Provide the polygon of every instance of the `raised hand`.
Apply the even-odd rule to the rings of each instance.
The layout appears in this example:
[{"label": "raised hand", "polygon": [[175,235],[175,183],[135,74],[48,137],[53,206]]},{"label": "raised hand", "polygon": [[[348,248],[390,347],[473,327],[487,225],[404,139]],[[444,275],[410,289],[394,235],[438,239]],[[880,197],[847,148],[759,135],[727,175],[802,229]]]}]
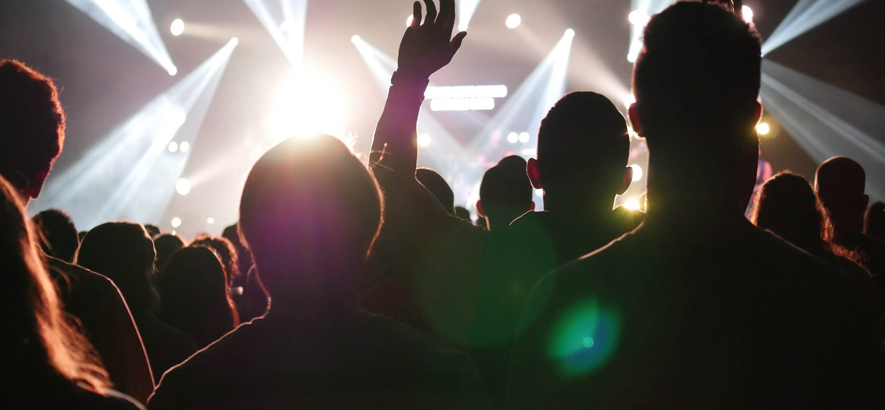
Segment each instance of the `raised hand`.
[{"label": "raised hand", "polygon": [[425,79],[438,70],[450,63],[467,33],[462,31],[452,38],[456,14],[455,0],[439,0],[441,8],[438,12],[433,0],[424,0],[427,9],[427,13],[422,24],[422,7],[419,1],[414,2],[413,20],[411,26],[405,32],[399,50],[397,75],[407,77]]}]

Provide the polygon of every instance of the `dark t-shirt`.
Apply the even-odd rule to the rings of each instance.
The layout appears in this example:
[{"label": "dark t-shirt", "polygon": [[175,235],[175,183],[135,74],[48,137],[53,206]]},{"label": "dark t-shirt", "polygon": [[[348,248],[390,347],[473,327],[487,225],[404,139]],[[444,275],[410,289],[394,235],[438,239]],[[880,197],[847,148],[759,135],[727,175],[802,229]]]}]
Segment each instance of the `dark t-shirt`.
[{"label": "dark t-shirt", "polygon": [[469,359],[438,341],[385,317],[358,310],[352,327],[320,330],[325,324],[298,324],[298,319],[280,318],[259,318],[243,325],[165,374],[149,404],[151,410],[184,409],[328,409],[332,408],[435,409],[486,409],[490,403],[481,379]]},{"label": "dark t-shirt", "polygon": [[844,273],[740,219],[727,226],[702,228],[706,233],[691,233],[682,226],[664,227],[648,224],[593,254],[550,273],[535,287],[522,319],[521,332],[513,352],[507,409],[640,408],[748,409],[753,408],[883,408],[883,354],[876,337],[876,326],[852,280]]},{"label": "dark t-shirt", "polygon": [[166,371],[174,366],[183,362],[190,356],[197,351],[197,347],[189,336],[183,332],[161,321],[149,312],[134,312],[133,316],[138,327],[148,356],[155,382],[158,383]]},{"label": "dark t-shirt", "polygon": [[851,251],[856,252],[863,266],[867,268],[874,277],[881,295],[885,298],[885,243],[868,235],[860,233],[853,233],[851,234],[840,234],[835,236],[834,241],[837,244]]}]

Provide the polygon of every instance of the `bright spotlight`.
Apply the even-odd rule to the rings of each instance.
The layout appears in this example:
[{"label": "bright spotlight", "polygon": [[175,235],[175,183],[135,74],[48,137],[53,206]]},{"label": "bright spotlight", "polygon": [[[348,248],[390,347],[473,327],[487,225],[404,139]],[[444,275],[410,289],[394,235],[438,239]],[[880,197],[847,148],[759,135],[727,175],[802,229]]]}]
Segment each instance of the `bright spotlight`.
[{"label": "bright spotlight", "polygon": [[346,112],[346,98],[339,85],[336,81],[328,77],[320,70],[306,68],[299,73],[294,73],[279,90],[271,110],[267,125],[272,136],[277,141],[294,136],[303,136],[315,134],[327,134],[335,136],[342,136],[344,132]]},{"label": "bright spotlight", "polygon": [[353,35],[351,38],[351,42],[354,44],[358,44],[360,42],[361,38],[359,35]]},{"label": "bright spotlight", "polygon": [[175,187],[176,192],[183,196],[188,194],[191,189],[191,184],[189,180],[185,178],[181,178],[176,181]]},{"label": "bright spotlight", "polygon": [[763,56],[782,45],[855,6],[863,2],[865,0],[799,0],[790,12],[763,44],[762,51]]},{"label": "bright spotlight", "polygon": [[458,31],[467,31],[470,22],[481,0],[461,0],[459,4],[458,17]]},{"label": "bright spotlight", "polygon": [[178,70],[176,66],[170,66],[167,71],[170,76],[174,76],[177,74]]},{"label": "bright spotlight", "polygon": [[632,182],[636,182],[642,179],[643,175],[643,171],[641,167],[638,165],[633,164],[629,166],[633,169]]},{"label": "bright spotlight", "polygon": [[146,0],[66,0],[72,5],[88,15],[94,20],[137,49],[161,66],[172,76],[177,72],[159,33]]},{"label": "bright spotlight", "polygon": [[178,142],[173,141],[169,143],[168,148],[169,152],[174,153],[178,151],[179,147],[177,143]]},{"label": "bright spotlight", "polygon": [[413,15],[409,15],[407,18],[406,22],[406,26],[409,27],[411,26],[413,21],[414,21],[414,17]]},{"label": "bright spotlight", "polygon": [[521,16],[518,14],[514,13],[507,17],[506,21],[505,22],[506,26],[511,29],[514,29],[520,26],[521,22]]},{"label": "bright spotlight", "polygon": [[170,29],[172,35],[176,36],[180,36],[184,31],[185,26],[183,20],[179,19],[175,19],[172,23]]},{"label": "bright spotlight", "polygon": [[182,222],[180,218],[176,217],[174,217],[171,221],[171,225],[173,228],[177,228],[182,225],[181,224]]},{"label": "bright spotlight", "polygon": [[627,59],[631,63],[635,63],[641,51],[644,46],[643,42],[638,39],[632,42],[629,50]]},{"label": "bright spotlight", "polygon": [[215,223],[215,219],[211,217],[210,217],[208,218],[207,219],[207,224],[213,224]]},{"label": "bright spotlight", "polygon": [[627,209],[634,210],[639,210],[640,208],[640,204],[638,200],[636,199],[631,199],[626,201],[624,205]]},{"label": "bright spotlight", "polygon": [[756,127],[756,130],[759,135],[768,135],[770,131],[770,127],[768,123],[762,122],[763,123],[759,123]]},{"label": "bright spotlight", "polygon": [[530,139],[530,135],[526,132],[523,132],[519,134],[518,138],[519,142],[523,143],[527,143]]},{"label": "bright spotlight", "polygon": [[304,41],[306,22],[308,0],[243,0],[280,48],[290,63],[297,71],[302,68],[304,57]]},{"label": "bright spotlight", "polygon": [[239,42],[238,38],[237,37],[233,37],[229,42],[232,46],[237,46]]},{"label": "bright spotlight", "polygon": [[646,12],[642,10],[634,10],[628,15],[628,19],[631,24],[640,28],[644,28],[647,24],[649,22],[650,18]]},{"label": "bright spotlight", "polygon": [[636,100],[634,95],[632,94],[630,94],[624,98],[624,101],[625,107],[629,108],[632,104],[636,103]]},{"label": "bright spotlight", "polygon": [[179,148],[182,153],[188,152],[190,147],[190,144],[186,141],[184,141],[180,143]]},{"label": "bright spotlight", "polygon": [[517,143],[519,139],[519,135],[517,134],[518,133],[512,132],[508,134],[507,138],[508,142],[513,143]]},{"label": "bright spotlight", "polygon": [[752,9],[748,6],[744,5],[743,7],[742,5],[742,14],[743,20],[747,23],[752,23],[753,21],[754,14]]},{"label": "bright spotlight", "polygon": [[572,29],[566,29],[564,35],[568,38],[573,38],[575,35],[575,31]]},{"label": "bright spotlight", "polygon": [[417,141],[418,146],[423,147],[428,147],[431,143],[431,137],[427,134],[422,134],[418,136]]}]

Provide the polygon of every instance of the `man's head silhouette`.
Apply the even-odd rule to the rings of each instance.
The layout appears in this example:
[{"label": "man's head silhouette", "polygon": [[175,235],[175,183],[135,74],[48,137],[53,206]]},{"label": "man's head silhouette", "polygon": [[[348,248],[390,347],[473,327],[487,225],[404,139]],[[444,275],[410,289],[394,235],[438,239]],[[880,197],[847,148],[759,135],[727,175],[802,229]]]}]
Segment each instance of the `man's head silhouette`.
[{"label": "man's head silhouette", "polygon": [[859,163],[847,157],[833,157],[824,162],[818,167],[815,177],[815,188],[819,198],[829,213],[837,233],[862,233],[864,217],[869,200],[869,196],[865,194],[865,171]]},{"label": "man's head silhouette", "polygon": [[500,161],[497,165],[486,171],[480,185],[480,198],[477,202],[478,213],[488,219],[490,229],[493,221],[496,226],[507,225],[524,213],[534,209],[534,204],[532,200],[532,187],[526,173],[526,161],[518,156],[508,156]]},{"label": "man's head silhouette", "polygon": [[40,193],[54,161],[62,151],[64,139],[65,119],[55,86],[49,78],[15,60],[1,60],[0,65],[0,173],[20,191],[25,198],[36,198]]},{"label": "man's head silhouette", "polygon": [[435,170],[427,168],[418,168],[416,171],[416,179],[429,191],[433,194],[448,213],[455,215],[454,196],[453,191],[444,178]]}]

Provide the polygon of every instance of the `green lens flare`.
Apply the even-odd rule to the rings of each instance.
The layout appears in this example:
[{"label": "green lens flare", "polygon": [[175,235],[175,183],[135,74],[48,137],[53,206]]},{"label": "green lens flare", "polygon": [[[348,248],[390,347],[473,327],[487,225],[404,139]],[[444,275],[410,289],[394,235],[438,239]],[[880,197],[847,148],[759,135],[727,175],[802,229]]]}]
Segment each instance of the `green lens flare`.
[{"label": "green lens flare", "polygon": [[561,372],[567,376],[578,376],[593,371],[606,363],[616,349],[619,335],[619,319],[617,313],[613,310],[601,307],[596,299],[590,299],[579,303],[569,310],[562,317],[554,328],[548,349],[548,356],[559,363]]}]

